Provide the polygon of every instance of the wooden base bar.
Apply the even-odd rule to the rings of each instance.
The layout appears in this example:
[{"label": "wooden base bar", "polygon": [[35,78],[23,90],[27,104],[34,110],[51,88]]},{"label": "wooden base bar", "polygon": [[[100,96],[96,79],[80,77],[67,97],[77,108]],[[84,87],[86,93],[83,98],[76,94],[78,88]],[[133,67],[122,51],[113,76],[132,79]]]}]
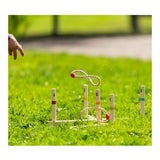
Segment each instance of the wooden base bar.
[{"label": "wooden base bar", "polygon": [[107,122],[107,120],[105,119],[100,120],[102,121],[97,121],[97,119],[96,118],[89,115],[88,114],[89,119],[77,120],[65,120],[51,121],[46,122],[49,123],[58,124],[65,123],[69,123],[78,122],[89,121],[102,122]]}]

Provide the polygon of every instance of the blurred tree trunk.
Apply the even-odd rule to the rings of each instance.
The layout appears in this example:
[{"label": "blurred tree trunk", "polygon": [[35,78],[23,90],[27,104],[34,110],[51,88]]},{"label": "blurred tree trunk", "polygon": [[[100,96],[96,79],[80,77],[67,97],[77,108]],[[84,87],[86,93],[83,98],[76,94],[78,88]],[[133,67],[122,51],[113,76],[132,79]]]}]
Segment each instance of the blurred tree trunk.
[{"label": "blurred tree trunk", "polygon": [[140,31],[138,21],[138,17],[140,16],[136,15],[132,15],[131,18],[131,22],[134,33],[139,33]]},{"label": "blurred tree trunk", "polygon": [[53,23],[54,21],[53,25],[54,23],[53,32],[53,36],[58,36],[58,29],[59,25],[57,24],[59,24],[58,19],[59,18],[58,15],[54,15],[53,18]]}]

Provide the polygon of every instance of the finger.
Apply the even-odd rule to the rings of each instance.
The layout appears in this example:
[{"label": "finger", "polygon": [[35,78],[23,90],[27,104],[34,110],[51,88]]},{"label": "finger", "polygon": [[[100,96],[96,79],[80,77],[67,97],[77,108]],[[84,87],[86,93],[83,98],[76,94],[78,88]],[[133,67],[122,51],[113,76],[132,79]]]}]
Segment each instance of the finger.
[{"label": "finger", "polygon": [[15,61],[17,58],[17,51],[15,50],[13,51],[14,59]]},{"label": "finger", "polygon": [[23,57],[24,55],[24,53],[21,45],[18,45],[17,48],[21,54]]},{"label": "finger", "polygon": [[12,50],[9,50],[8,52],[11,57],[12,55]]}]

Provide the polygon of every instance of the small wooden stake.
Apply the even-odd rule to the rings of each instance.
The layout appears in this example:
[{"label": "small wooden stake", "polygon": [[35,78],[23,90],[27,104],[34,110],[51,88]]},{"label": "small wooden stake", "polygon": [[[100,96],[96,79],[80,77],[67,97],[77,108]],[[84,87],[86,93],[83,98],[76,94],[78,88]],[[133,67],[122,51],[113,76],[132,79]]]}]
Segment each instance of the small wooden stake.
[{"label": "small wooden stake", "polygon": [[55,122],[56,122],[56,89],[54,88],[53,87],[51,91],[52,95],[52,121]]},{"label": "small wooden stake", "polygon": [[140,105],[140,113],[144,114],[145,112],[145,86],[143,84],[141,87],[141,92]]},{"label": "small wooden stake", "polygon": [[[88,107],[88,85],[84,85],[84,109]],[[85,113],[88,117],[88,110],[85,110]]]},{"label": "small wooden stake", "polygon": [[[100,89],[96,89],[96,107],[99,108],[100,108]],[[98,122],[102,121],[101,120],[101,110],[97,109],[96,112],[97,123]]]},{"label": "small wooden stake", "polygon": [[114,94],[110,94],[110,122],[113,122],[115,118],[114,104]]}]

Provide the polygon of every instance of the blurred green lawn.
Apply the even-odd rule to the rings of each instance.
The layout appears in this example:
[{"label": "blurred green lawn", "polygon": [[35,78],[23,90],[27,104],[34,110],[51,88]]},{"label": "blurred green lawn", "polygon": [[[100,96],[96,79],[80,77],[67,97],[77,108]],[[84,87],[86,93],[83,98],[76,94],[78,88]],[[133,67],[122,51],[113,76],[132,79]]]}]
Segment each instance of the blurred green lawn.
[{"label": "blurred green lawn", "polygon": [[[73,34],[104,34],[129,34],[133,32],[132,30],[130,16],[128,15],[60,15],[59,18],[59,33],[60,35]],[[43,35],[51,35],[53,32],[53,16],[49,15],[19,15],[20,20],[24,23],[20,23],[17,30],[16,31],[14,25],[12,25],[12,21],[8,21],[10,25],[9,32],[14,34],[17,37],[22,37],[20,36],[26,37],[30,36]],[[139,21],[141,33],[151,33],[152,27],[152,18],[151,16],[147,17],[141,16],[143,17],[140,17],[138,21]]]},{"label": "blurred green lawn", "polygon": [[[25,57],[18,56],[18,59],[14,62],[13,57],[9,57],[8,78],[9,78],[8,87],[8,144],[11,145],[152,145],[152,61],[145,61],[121,58],[117,59],[98,57],[93,58],[79,55],[71,56],[65,53],[59,54],[47,53],[27,50]],[[80,112],[83,108],[83,84],[88,84],[89,90],[89,107],[95,106],[95,89],[98,88],[101,90],[101,102],[102,108],[106,109],[109,113],[109,94],[113,93],[115,96],[115,122],[111,124],[107,123],[104,125],[96,125],[90,122],[86,123],[76,122],[72,124],[64,124],[56,126],[49,124],[45,124],[52,118],[51,103],[51,88],[56,88],[57,96],[57,120],[68,119],[79,119]],[[85,71],[86,73],[100,76],[102,84],[97,88],[91,86],[87,79],[74,79],[70,77],[71,70],[80,69]],[[140,86],[145,84],[145,114],[144,116],[140,114]],[[96,111],[89,111],[90,115],[95,115]],[[102,112],[102,117],[105,118],[105,116]]]}]

